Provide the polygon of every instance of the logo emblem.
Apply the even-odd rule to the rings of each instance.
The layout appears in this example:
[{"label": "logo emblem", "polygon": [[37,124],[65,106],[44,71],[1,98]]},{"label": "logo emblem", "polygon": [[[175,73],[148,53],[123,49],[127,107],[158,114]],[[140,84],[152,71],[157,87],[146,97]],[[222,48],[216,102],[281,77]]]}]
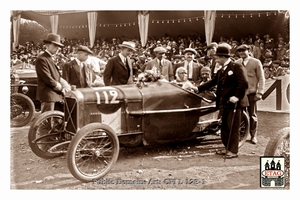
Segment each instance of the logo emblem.
[{"label": "logo emblem", "polygon": [[284,187],[285,185],[285,158],[281,156],[270,156],[266,157],[260,157],[260,167],[261,187],[273,188],[276,187]]}]

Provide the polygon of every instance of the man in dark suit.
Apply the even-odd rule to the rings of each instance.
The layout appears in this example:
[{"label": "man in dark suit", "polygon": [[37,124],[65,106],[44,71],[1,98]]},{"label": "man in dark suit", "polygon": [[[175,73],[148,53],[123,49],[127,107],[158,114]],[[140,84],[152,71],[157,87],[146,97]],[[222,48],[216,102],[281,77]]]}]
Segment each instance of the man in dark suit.
[{"label": "man in dark suit", "polygon": [[91,56],[93,53],[88,47],[80,45],[77,50],[76,58],[69,62],[65,63],[65,64],[62,71],[62,77],[71,85],[75,85],[77,89],[78,88],[92,87],[94,81],[96,77],[93,71],[91,66],[85,63],[85,62],[88,58],[90,54]]},{"label": "man in dark suit", "polygon": [[174,66],[174,72],[176,72],[177,68],[182,67],[184,67],[186,70],[187,68],[187,78],[190,82],[191,81],[197,85],[201,84],[200,83],[201,75],[200,71],[203,66],[193,61],[197,52],[195,49],[191,48],[186,48],[183,53],[185,58],[184,62],[183,62],[178,65]]},{"label": "man in dark suit", "polygon": [[55,106],[55,102],[62,102],[63,98],[62,97],[64,91],[61,83],[60,82],[60,78],[61,80],[59,69],[55,62],[55,55],[60,47],[64,46],[60,41],[60,36],[54,33],[50,33],[45,40],[43,40],[46,46],[46,50],[42,54],[38,56],[36,62],[37,84],[37,99],[41,101],[41,112],[49,111],[50,110],[54,110]]},{"label": "man in dark suit", "polygon": [[105,68],[103,76],[104,80],[104,84],[107,86],[114,85],[121,85],[133,83],[133,76],[132,65],[130,61],[130,56],[134,50],[135,51],[136,51],[135,47],[135,43],[130,41],[125,41],[121,44],[118,45],[121,49],[120,53],[116,56],[108,60],[107,64]]},{"label": "man in dark suit", "polygon": [[[216,60],[222,67],[217,73],[215,77],[202,85],[198,87],[199,92],[209,89],[217,84],[216,99],[216,106],[220,109],[220,113],[222,121],[221,130],[221,136],[222,142],[225,147],[225,151],[218,151],[217,154],[225,154],[223,158],[234,158],[238,156],[239,132],[240,125],[241,121],[243,107],[248,106],[248,102],[246,94],[246,91],[248,87],[248,83],[246,71],[242,65],[238,63],[232,62],[230,58],[230,49],[226,46],[218,46],[215,56]],[[232,128],[231,125],[232,121],[233,123]]]}]

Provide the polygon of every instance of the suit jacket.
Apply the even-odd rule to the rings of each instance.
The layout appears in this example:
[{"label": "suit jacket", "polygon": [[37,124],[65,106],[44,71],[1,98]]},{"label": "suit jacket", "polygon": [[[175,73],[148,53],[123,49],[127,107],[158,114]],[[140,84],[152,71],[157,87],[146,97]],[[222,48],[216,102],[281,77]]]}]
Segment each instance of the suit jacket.
[{"label": "suit jacket", "polygon": [[[71,61],[64,64],[62,71],[62,77],[71,85],[76,85],[77,88],[81,88],[90,87],[92,86],[88,83],[87,84],[85,70],[84,68],[82,72],[80,67],[75,59]],[[93,83],[96,78],[96,77],[93,71],[94,70],[90,70],[91,74],[92,81]],[[91,68],[91,66],[86,64],[88,68],[92,69]],[[83,75],[80,74],[83,73]]]},{"label": "suit jacket", "polygon": [[118,55],[114,57],[110,59],[109,59],[106,65],[103,76],[105,86],[114,85],[122,85],[126,84],[133,83],[133,76],[132,65],[129,57],[127,57],[128,69],[127,68],[124,64],[119,55]]},{"label": "suit jacket", "polygon": [[45,102],[49,101],[54,102],[63,101],[62,94],[60,91],[53,90],[60,81],[60,74],[58,66],[55,63],[51,56],[46,52],[43,53],[37,57],[36,63],[37,83],[37,99],[41,101],[41,102]]},{"label": "suit jacket", "polygon": [[[193,68],[192,76],[192,80],[195,84],[199,85],[197,84],[200,84],[201,76],[201,71],[200,73],[201,68],[200,65],[192,61],[191,60]],[[187,61],[183,62],[179,64],[174,67],[174,73],[176,76],[176,72],[177,68],[186,66],[187,64],[184,63]],[[187,70],[189,70],[188,68]]]},{"label": "suit jacket", "polygon": [[216,105],[219,109],[220,105],[227,106],[234,105],[231,103],[229,103],[229,98],[233,96],[237,97],[239,100],[237,104],[237,107],[245,107],[249,105],[248,100],[246,93],[246,91],[248,88],[248,83],[246,71],[242,65],[231,61],[223,73],[222,70],[219,70],[214,78],[199,86],[198,87],[199,92],[201,92],[205,90],[207,90],[216,85],[217,85],[216,97]]},{"label": "suit jacket", "polygon": [[[162,59],[162,66],[161,75],[163,75],[164,76],[166,80],[170,81],[174,80],[174,74],[173,67],[171,61],[170,61],[166,59]],[[155,58],[154,59],[150,61],[145,64],[145,70],[152,70],[152,69],[154,66],[158,68],[156,69],[159,69],[158,60],[159,59]]]},{"label": "suit jacket", "polygon": [[215,78],[213,77],[216,76],[216,73],[214,73],[216,66],[217,63],[213,57],[212,62],[209,67],[210,67],[211,71],[211,78]]}]

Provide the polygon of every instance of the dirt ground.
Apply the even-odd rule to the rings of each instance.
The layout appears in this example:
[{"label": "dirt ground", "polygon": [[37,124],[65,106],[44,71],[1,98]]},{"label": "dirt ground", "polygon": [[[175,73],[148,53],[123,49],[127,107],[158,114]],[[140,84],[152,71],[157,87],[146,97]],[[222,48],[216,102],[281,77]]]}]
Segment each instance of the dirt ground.
[{"label": "dirt ground", "polygon": [[211,135],[200,137],[195,141],[187,143],[159,146],[161,147],[149,147],[121,148],[117,162],[110,172],[104,178],[92,183],[83,183],[74,178],[70,173],[67,167],[65,156],[52,159],[43,159],[35,155],[31,150],[28,144],[27,137],[29,126],[18,128],[11,128],[10,135],[10,177],[11,181],[10,186],[10,190],[34,190],[38,189],[49,190],[95,190],[100,189],[113,190],[117,189],[122,190],[134,189],[159,190],[165,189],[178,190],[225,190],[240,189],[267,190],[260,187],[260,158],[263,154],[267,143],[272,135],[274,135],[279,129],[290,126],[290,115],[277,113],[259,112],[258,144],[254,145],[247,141],[240,150],[238,158],[225,160],[220,156],[215,154],[215,150],[222,147],[219,136],[215,135]]}]

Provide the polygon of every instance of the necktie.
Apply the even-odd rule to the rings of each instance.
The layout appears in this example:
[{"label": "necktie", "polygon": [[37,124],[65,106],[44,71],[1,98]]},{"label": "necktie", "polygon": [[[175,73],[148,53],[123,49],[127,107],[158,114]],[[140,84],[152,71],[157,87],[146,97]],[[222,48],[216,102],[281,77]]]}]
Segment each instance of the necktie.
[{"label": "necktie", "polygon": [[243,58],[242,64],[245,68],[245,60]]},{"label": "necktie", "polygon": [[223,75],[224,72],[224,66],[222,66],[220,70]]},{"label": "necktie", "polygon": [[127,61],[127,60],[126,56],[124,60],[125,63],[124,63],[128,73],[128,77],[130,77],[130,68]]},{"label": "necktie", "polygon": [[159,67],[161,71],[162,68],[162,60],[159,61]]}]

